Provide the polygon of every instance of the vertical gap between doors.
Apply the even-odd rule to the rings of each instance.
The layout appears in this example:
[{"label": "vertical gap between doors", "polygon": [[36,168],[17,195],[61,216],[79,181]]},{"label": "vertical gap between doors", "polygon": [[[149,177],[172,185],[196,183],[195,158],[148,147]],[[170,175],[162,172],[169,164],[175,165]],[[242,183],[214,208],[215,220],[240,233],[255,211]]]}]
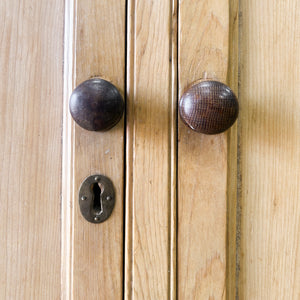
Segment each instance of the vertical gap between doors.
[{"label": "vertical gap between doors", "polygon": [[125,19],[124,24],[125,22],[124,31],[125,38],[124,41],[125,45],[124,50],[125,63],[124,64],[124,99],[125,103],[124,114],[124,140],[123,163],[123,268],[122,272],[123,276],[122,283],[123,281],[122,287],[122,291],[123,299],[125,299],[125,257],[126,259],[125,253],[126,249],[125,249],[126,227],[125,229],[126,223],[126,182],[127,178],[126,173],[127,172],[126,165],[127,138],[126,130],[127,128],[127,58],[128,50],[127,52],[128,24],[128,1],[131,1],[129,0],[125,0]]},{"label": "vertical gap between doors", "polygon": [[178,0],[170,0],[171,13],[170,22],[170,29],[171,34],[170,39],[170,63],[171,73],[170,84],[171,100],[170,111],[171,109],[170,118],[171,129],[170,134],[170,161],[171,165],[170,170],[170,188],[171,186],[169,213],[169,266],[170,273],[169,280],[169,299],[173,300],[177,299],[177,234],[178,236],[177,225],[178,220],[177,215],[177,201],[178,193],[177,191],[178,175],[177,167],[178,163],[178,15],[179,9]]}]

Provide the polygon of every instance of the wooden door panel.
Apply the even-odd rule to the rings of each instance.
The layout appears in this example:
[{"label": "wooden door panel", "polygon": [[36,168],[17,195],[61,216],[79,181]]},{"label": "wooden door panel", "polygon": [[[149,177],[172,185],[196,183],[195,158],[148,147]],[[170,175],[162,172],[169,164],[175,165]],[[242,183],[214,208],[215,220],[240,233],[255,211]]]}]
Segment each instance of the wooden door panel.
[{"label": "wooden door panel", "polygon": [[[125,0],[102,1],[86,0],[66,1],[65,66],[65,79],[64,160],[63,164],[64,168],[63,221],[63,293],[67,298],[82,299],[86,297],[90,299],[121,299],[123,292],[123,217],[124,151],[124,118],[113,128],[106,132],[93,132],[82,129],[72,121],[68,108],[68,101],[71,91],[80,83],[92,77],[101,77],[113,83],[123,96],[125,84]],[[78,202],[78,193],[80,185],[86,177],[95,174],[102,174],[110,178],[114,185],[116,195],[113,213],[108,220],[100,224],[93,224],[86,221],[81,215]]]},{"label": "wooden door panel", "polygon": [[175,41],[172,37],[172,23],[176,12],[171,1],[133,1],[128,1],[128,32],[127,97],[126,198],[125,276],[125,299],[167,299],[175,297],[174,276],[175,259],[173,254],[175,233],[174,228],[175,182],[176,178],[175,174],[176,112],[176,72],[176,62],[173,50],[175,46]]},{"label": "wooden door panel", "polygon": [[[215,299],[226,299],[226,218],[227,206],[228,138],[227,133],[210,136],[196,133],[179,121],[178,126],[178,260],[178,299],[207,299],[211,297]],[[228,75],[229,29],[229,1],[201,1],[187,0],[179,3],[178,40],[178,78],[179,98],[190,84],[200,79],[214,79],[225,83]]]},{"label": "wooden door panel", "polygon": [[[237,246],[239,234],[237,224],[238,216],[240,212],[237,203],[237,198],[239,186],[238,183],[238,166],[238,136],[237,131],[240,121],[239,117],[235,124],[228,131],[227,147],[228,151],[227,160],[227,201],[226,248],[226,299],[236,299],[237,297],[236,280],[238,275]],[[229,40],[228,45],[229,49],[227,79],[227,83],[237,96],[239,96],[239,81],[238,83],[239,75],[239,0],[231,0],[229,3]]]},{"label": "wooden door panel", "polygon": [[239,154],[240,190],[239,195],[240,217],[240,236],[239,255],[240,267],[238,289],[240,299],[300,299],[300,254],[299,250],[300,192],[300,100],[300,8],[298,0],[280,1],[270,1],[241,0],[240,55],[240,99]]},{"label": "wooden door panel", "polygon": [[0,124],[0,192],[0,295],[0,299],[60,299],[60,269],[61,237],[60,233],[61,153],[62,94],[63,30],[63,0],[48,1],[12,0],[0,2],[0,37],[1,41],[0,52],[0,109],[1,113]]}]

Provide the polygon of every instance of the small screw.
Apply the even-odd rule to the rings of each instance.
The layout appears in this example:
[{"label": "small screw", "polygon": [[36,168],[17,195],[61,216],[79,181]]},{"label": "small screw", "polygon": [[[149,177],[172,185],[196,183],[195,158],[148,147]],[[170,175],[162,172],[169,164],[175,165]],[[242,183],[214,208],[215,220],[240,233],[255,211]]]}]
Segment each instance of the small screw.
[{"label": "small screw", "polygon": [[101,219],[97,216],[95,217],[94,218],[95,221],[99,221]]},{"label": "small screw", "polygon": [[94,179],[96,180],[94,181],[100,181],[101,180],[100,176],[96,176]]},{"label": "small screw", "polygon": [[107,196],[106,199],[108,201],[112,200],[112,197],[111,196]]},{"label": "small screw", "polygon": [[81,199],[83,201],[87,200],[87,197],[86,196],[82,196]]}]

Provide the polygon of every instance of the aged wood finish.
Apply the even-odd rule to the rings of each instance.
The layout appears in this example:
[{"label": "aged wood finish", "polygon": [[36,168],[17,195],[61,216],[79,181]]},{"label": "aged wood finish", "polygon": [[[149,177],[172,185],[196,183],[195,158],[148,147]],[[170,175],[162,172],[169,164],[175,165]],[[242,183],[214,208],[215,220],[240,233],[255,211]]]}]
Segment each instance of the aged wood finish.
[{"label": "aged wood finish", "polygon": [[233,125],[238,115],[238,104],[236,96],[230,88],[224,84],[220,82],[212,80],[204,80],[194,84],[187,89],[182,96],[179,103],[179,112],[182,120],[192,129],[198,132],[206,134],[217,134],[225,131]]},{"label": "aged wood finish", "polygon": [[[68,100],[73,89],[82,82],[93,77],[101,77],[115,85],[122,95],[124,91],[125,57],[125,0],[100,1],[88,0],[66,1],[65,68],[64,161],[63,180],[64,187],[63,194],[63,263],[62,267],[63,281],[62,292],[66,298],[79,299],[121,299],[123,292],[123,199],[124,133],[124,121],[119,122],[114,128],[106,132],[99,132],[87,131],[79,127],[72,119],[68,109]],[[93,224],[88,222],[82,217],[78,203],[78,193],[80,185],[85,178],[93,174],[102,174],[110,178],[114,184],[116,196],[114,209],[109,219],[100,224]]]},{"label": "aged wood finish", "polygon": [[[0,133],[1,146],[0,155],[0,299],[254,299],[298,299],[300,295],[299,205],[300,191],[300,100],[300,7],[297,0],[240,0],[240,10],[237,0],[128,1],[127,125],[126,184],[126,243],[123,251],[123,228],[124,132],[123,119],[108,132],[93,132],[82,129],[70,117],[68,102],[73,89],[88,78],[101,77],[115,85],[124,98],[125,76],[126,0],[52,0],[5,0],[0,2],[1,45],[0,50],[0,108],[1,112]],[[176,151],[176,99],[181,97],[191,83],[203,78],[223,81],[238,95],[238,60],[240,56],[239,92],[240,114],[238,122],[225,134],[207,136],[192,131],[178,119],[178,156]],[[105,174],[115,183],[116,205],[110,218],[102,224],[91,224],[82,217],[78,203],[78,191],[83,179],[92,174]],[[179,72],[177,96],[177,1],[179,6],[178,68]],[[177,185],[178,189],[178,238],[176,242],[176,207]],[[63,44],[64,10],[65,2],[65,40]],[[178,186],[176,182],[177,156],[178,160]],[[240,18],[240,39],[238,43],[238,26]]]},{"label": "aged wood finish", "polygon": [[63,9],[64,1],[59,0],[49,1],[10,0],[0,2],[0,37],[1,41],[0,52],[0,109],[1,113],[0,130],[0,192],[0,299],[60,299],[60,251],[61,239],[60,235],[61,149],[62,92],[63,32]]},{"label": "aged wood finish", "polygon": [[[178,299],[224,299],[226,295],[226,243],[227,179],[227,134],[221,134],[214,136],[208,136],[192,131],[181,122],[178,122],[179,128],[178,159]],[[179,58],[178,62],[179,98],[190,84],[204,77],[217,80],[222,82],[226,82],[228,67],[229,35],[229,0],[206,0],[200,1],[186,0],[179,3]]]},{"label": "aged wood finish", "polygon": [[128,10],[128,38],[127,91],[128,95],[127,118],[126,202],[125,283],[125,299],[176,299],[174,267],[176,261],[175,252],[175,191],[176,185],[175,166],[176,100],[176,53],[174,49],[176,40],[172,31],[176,18],[176,8],[171,6],[171,1],[167,0],[159,1],[140,1],[130,0]]},{"label": "aged wood finish", "polygon": [[240,179],[240,246],[239,253],[240,267],[238,284],[239,290],[239,299],[300,299],[300,293],[300,200],[300,72],[300,8],[298,0],[275,1],[242,0],[240,11],[241,20],[240,37],[240,114],[239,139],[240,159],[239,163]]},{"label": "aged wood finish", "polygon": [[[237,143],[237,126],[241,120],[240,117],[228,131],[228,140],[227,173],[227,207],[226,254],[226,299],[237,299],[237,290],[236,286],[238,271],[238,265],[237,252],[236,250],[239,239],[240,233],[237,229],[237,216],[239,212],[237,208],[237,190],[239,187],[237,184],[237,163],[238,159],[237,150],[238,150]],[[228,63],[227,82],[238,98],[238,88],[239,36],[239,0],[231,0],[229,3],[229,52]]]},{"label": "aged wood finish", "polygon": [[118,90],[112,83],[100,78],[93,78],[88,80],[87,80],[77,86],[72,93],[69,103],[69,107],[71,115],[78,125],[85,129],[93,131],[105,131],[110,129],[116,125],[122,117],[124,109],[124,102]]}]

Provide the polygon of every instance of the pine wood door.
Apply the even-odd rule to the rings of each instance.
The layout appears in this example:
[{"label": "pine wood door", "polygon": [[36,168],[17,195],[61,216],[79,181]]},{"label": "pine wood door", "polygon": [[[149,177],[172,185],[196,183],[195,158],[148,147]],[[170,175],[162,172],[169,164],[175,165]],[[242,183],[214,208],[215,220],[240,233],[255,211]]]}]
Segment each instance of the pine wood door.
[{"label": "pine wood door", "polygon": [[[0,159],[0,299],[230,299],[300,299],[299,207],[300,191],[300,8],[298,0],[108,0],[2,0],[0,4],[0,78],[1,138]],[[178,99],[191,83],[202,78],[213,78],[228,84],[239,97],[240,111],[238,120],[230,130],[223,134],[208,136],[193,132],[182,123],[177,113]],[[104,133],[86,131],[74,123],[68,111],[68,99],[73,89],[81,82],[92,77],[101,77],[112,82],[119,90],[126,102],[126,113],[116,127]],[[87,222],[81,215],[78,203],[78,189],[85,177],[99,173],[106,175],[113,181],[116,194],[116,204],[112,215],[105,223],[95,225]]]}]

